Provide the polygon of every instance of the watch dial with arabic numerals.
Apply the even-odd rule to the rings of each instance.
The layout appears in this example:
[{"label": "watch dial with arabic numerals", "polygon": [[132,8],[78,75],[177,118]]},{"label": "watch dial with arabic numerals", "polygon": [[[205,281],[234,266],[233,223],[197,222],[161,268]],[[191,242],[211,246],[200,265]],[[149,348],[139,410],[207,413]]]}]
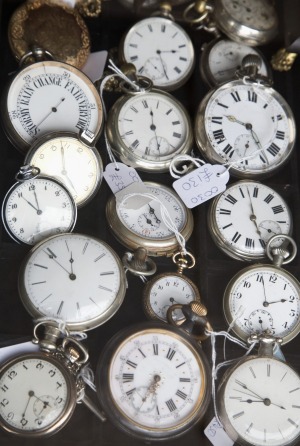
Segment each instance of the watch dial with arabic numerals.
[{"label": "watch dial with arabic numerals", "polygon": [[255,333],[259,334],[268,330],[275,336],[283,339],[283,344],[294,338],[298,333],[300,329],[300,286],[298,281],[294,277],[286,271],[271,265],[255,265],[241,271],[235,276],[231,280],[227,286],[224,296],[224,310],[225,316],[229,325],[234,321],[232,328],[237,335],[246,341],[251,334]]},{"label": "watch dial with arabic numerals", "polygon": [[178,241],[174,233],[166,224],[162,215],[161,204],[164,206],[171,220],[178,230],[186,240],[190,237],[193,229],[193,215],[173,190],[161,184],[149,182],[145,182],[148,193],[153,194],[153,199],[149,198],[148,204],[141,203],[140,208],[132,208],[129,201],[126,207],[127,200],[125,199],[122,205],[116,206],[116,201],[114,195],[109,199],[106,208],[106,217],[111,229],[118,240],[125,246],[130,249],[136,249],[141,246],[145,247],[150,255],[169,255],[174,253],[179,247]]},{"label": "watch dial with arabic numerals", "polygon": [[5,228],[14,240],[28,244],[33,245],[50,236],[58,233],[71,231],[75,225],[77,213],[75,204],[68,190],[61,184],[49,178],[43,177],[39,177],[23,182],[18,182],[9,190],[3,202],[2,209],[2,217]]},{"label": "watch dial with arabic numerals", "polygon": [[101,404],[107,408],[107,414],[113,417],[111,422],[116,422],[117,426],[143,439],[170,438],[184,432],[190,426],[197,421],[207,406],[208,378],[205,358],[199,352],[193,343],[179,332],[171,330],[162,323],[145,323],[138,329],[127,330],[121,339],[120,334],[107,345],[98,364],[97,379],[101,385],[98,390]]},{"label": "watch dial with arabic numerals", "polygon": [[211,42],[203,47],[200,63],[200,69],[203,79],[211,86],[220,85],[233,79],[237,70],[241,68],[243,58],[247,55],[252,54],[259,55],[261,62],[261,66],[258,71],[259,74],[268,78],[272,77],[272,72],[263,56],[261,52],[255,48],[227,39],[222,38]]},{"label": "watch dial with arabic numerals", "polygon": [[270,175],[284,164],[292,153],[295,141],[295,122],[291,109],[282,96],[273,89],[247,83],[237,80],[223,85],[206,96],[200,105],[197,114],[195,128],[196,139],[199,149],[205,157],[214,162],[219,162],[231,165],[231,172],[237,177],[262,177]]},{"label": "watch dial with arabic numerals", "polygon": [[190,119],[186,111],[179,101],[169,94],[153,89],[151,92],[135,95],[127,95],[119,99],[110,110],[108,118],[108,137],[113,150],[116,154],[125,164],[147,171],[163,172],[168,170],[171,161],[175,155],[187,153],[191,149],[192,135]]},{"label": "watch dial with arabic numerals", "polygon": [[294,444],[300,433],[300,407],[299,403],[300,383],[300,378],[297,372],[286,363],[269,357],[250,357],[248,360],[241,362],[224,377],[218,392],[219,414],[222,424],[229,435],[240,444],[254,444],[258,446],[268,445],[273,446],[280,446]]},{"label": "watch dial with arabic numerals", "polygon": [[19,273],[19,291],[22,301],[29,313],[37,317],[54,317],[64,320],[69,328],[87,330],[99,326],[108,320],[119,309],[125,294],[125,285],[124,272],[120,260],[110,246],[102,241],[87,235],[72,233],[51,237],[34,247],[25,259]]},{"label": "watch dial with arabic numerals", "polygon": [[0,423],[2,427],[10,432],[25,436],[44,435],[50,434],[62,427],[68,420],[72,414],[76,403],[75,384],[73,389],[68,374],[59,362],[42,354],[27,354],[9,361],[3,365],[0,371]]},{"label": "watch dial with arabic numerals", "polygon": [[[244,260],[253,260],[262,258],[266,256],[265,251],[267,242],[273,235],[280,234],[285,234],[290,235],[292,231],[292,220],[291,213],[286,203],[280,195],[273,189],[261,183],[252,181],[243,180],[229,186],[225,192],[215,198],[209,209],[209,229],[214,240],[219,247],[231,257]],[[282,240],[276,240],[272,246],[280,246]]]},{"label": "watch dial with arabic numerals", "polygon": [[8,89],[6,103],[8,116],[6,116],[4,122],[8,135],[20,150],[25,151],[38,138],[47,133],[55,131],[70,131],[77,132],[88,129],[98,137],[102,127],[102,106],[99,94],[90,79],[75,67],[56,61],[46,61],[35,63],[26,67],[15,76]]},{"label": "watch dial with arabic numerals", "polygon": [[160,17],[151,17],[137,22],[129,31],[124,39],[122,49],[123,56],[126,61],[134,64],[138,74],[148,77],[153,81],[154,85],[162,89],[173,90],[182,85],[188,78],[192,72],[194,65],[194,50],[193,45],[189,36],[180,25],[171,20]]},{"label": "watch dial with arabic numerals", "polygon": [[55,133],[49,135],[42,139],[32,146],[24,161],[39,168],[43,174],[55,177],[67,187],[74,199],[78,208],[85,205],[95,194],[100,186],[102,178],[102,161],[98,152],[94,147],[88,146],[73,134],[63,133],[59,134]]},{"label": "watch dial with arabic numerals", "polygon": [[[200,297],[199,292],[195,284],[189,279],[181,274],[175,273],[164,273],[155,277],[150,281],[148,281],[143,293],[144,301],[144,310],[149,318],[161,320],[167,323],[167,311],[170,306],[176,304],[187,304],[193,301],[200,301]],[[178,309],[173,312],[173,320],[181,322],[185,319],[184,318],[182,311]]]}]

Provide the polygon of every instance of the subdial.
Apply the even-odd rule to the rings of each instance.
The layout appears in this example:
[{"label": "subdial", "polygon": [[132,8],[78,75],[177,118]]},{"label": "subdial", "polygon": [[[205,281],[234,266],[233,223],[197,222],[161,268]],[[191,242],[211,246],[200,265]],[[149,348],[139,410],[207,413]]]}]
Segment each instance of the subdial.
[{"label": "subdial", "polygon": [[266,330],[271,330],[272,333],[273,331],[273,319],[270,313],[265,310],[261,309],[257,309],[252,312],[249,316],[249,326],[251,333],[260,333]]},{"label": "subdial", "polygon": [[151,231],[157,230],[159,228],[160,224],[160,220],[156,219],[152,214],[148,213],[142,213],[138,218],[138,223],[142,228],[146,228]]},{"label": "subdial", "polygon": [[267,241],[273,236],[281,233],[281,229],[279,224],[277,222],[270,220],[265,220],[261,222],[260,221],[259,226],[258,225],[261,234],[262,240]]},{"label": "subdial", "polygon": [[149,149],[150,155],[159,157],[165,155],[167,155],[170,149],[170,145],[168,141],[163,137],[159,136],[155,137],[153,137],[149,142]]},{"label": "subdial", "polygon": [[148,413],[153,411],[153,410],[156,406],[157,400],[155,391],[150,388],[146,386],[140,386],[135,389],[131,396],[131,402],[136,411],[143,413]]},{"label": "subdial", "polygon": [[55,411],[57,408],[57,404],[56,400],[52,397],[48,395],[44,395],[40,397],[35,397],[36,399],[33,405],[33,409],[34,413],[37,417],[41,419],[45,419],[49,412]]},{"label": "subdial", "polygon": [[147,76],[154,81],[161,78],[165,77],[165,71],[167,68],[165,63],[158,57],[151,57],[146,60],[144,67],[143,74]]},{"label": "subdial", "polygon": [[235,140],[234,144],[234,148],[236,153],[239,157],[240,158],[248,157],[249,156],[257,150],[257,147],[253,139],[250,134],[243,134],[239,136]]}]

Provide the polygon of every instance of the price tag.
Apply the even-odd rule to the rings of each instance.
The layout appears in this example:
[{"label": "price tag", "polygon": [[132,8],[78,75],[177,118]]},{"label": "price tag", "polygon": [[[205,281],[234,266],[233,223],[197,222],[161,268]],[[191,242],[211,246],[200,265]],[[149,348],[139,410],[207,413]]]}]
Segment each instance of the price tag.
[{"label": "price tag", "polygon": [[106,166],[103,175],[107,183],[114,194],[115,194],[128,186],[133,183],[143,183],[140,177],[134,168],[127,166],[122,163],[111,163]]},{"label": "price tag", "polygon": [[204,433],[206,436],[214,446],[232,446],[234,443],[228,436],[224,430],[223,426],[219,423],[215,416],[206,428],[205,427]]},{"label": "price tag", "polygon": [[4,363],[4,362],[13,357],[19,355],[26,353],[38,352],[40,350],[38,345],[33,343],[30,340],[29,342],[25,342],[16,344],[10,346],[2,347],[0,350],[0,364]]},{"label": "price tag", "polygon": [[191,172],[177,180],[173,182],[173,187],[188,208],[193,208],[221,193],[226,189],[226,185],[229,179],[229,172],[224,166],[218,165],[204,164],[204,165],[195,169]]},{"label": "price tag", "polygon": [[94,83],[98,81],[102,77],[107,59],[108,52],[106,51],[97,51],[99,52],[94,52],[89,54],[88,58],[85,64],[81,69]]}]

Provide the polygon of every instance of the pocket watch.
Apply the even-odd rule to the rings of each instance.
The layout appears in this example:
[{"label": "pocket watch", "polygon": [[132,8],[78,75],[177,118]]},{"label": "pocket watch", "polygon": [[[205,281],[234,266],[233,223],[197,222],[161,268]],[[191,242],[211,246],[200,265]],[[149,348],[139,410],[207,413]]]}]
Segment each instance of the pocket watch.
[{"label": "pocket watch", "polygon": [[187,111],[177,99],[166,92],[152,88],[149,80],[148,87],[138,92],[129,91],[115,102],[109,112],[107,122],[107,136],[111,147],[116,156],[123,162],[128,165],[144,171],[155,172],[166,172],[174,156],[190,152],[193,139],[191,122]]},{"label": "pocket watch", "polygon": [[[149,281],[147,282],[143,292],[143,305],[145,313],[148,318],[167,322],[167,312],[170,307],[175,304],[187,304],[193,301],[201,302],[201,300],[199,291],[196,285],[187,276],[183,275],[183,270],[186,268],[191,269],[195,264],[195,258],[190,254],[184,256],[179,251],[173,255],[172,259],[178,268],[177,272],[167,272],[159,274]],[[184,316],[181,310],[174,310],[173,319],[180,325],[184,320]]]},{"label": "pocket watch", "polygon": [[242,67],[242,61],[244,57],[250,54],[256,55],[261,59],[261,64],[258,70],[259,74],[269,79],[272,79],[272,69],[262,53],[257,48],[251,47],[245,44],[236,42],[222,37],[215,39],[210,42],[203,45],[200,61],[200,71],[202,79],[211,87],[214,87],[230,81],[234,79],[236,71]]},{"label": "pocket watch", "polygon": [[210,374],[207,361],[198,343],[182,330],[157,321],[153,322],[148,321],[131,327],[127,327],[114,335],[105,347],[99,359],[95,379],[100,404],[112,423],[123,431],[144,440],[160,440],[173,438],[185,432],[199,421],[204,414],[208,406],[210,397]]},{"label": "pocket watch", "polygon": [[86,62],[90,52],[90,38],[88,29],[83,19],[76,9],[68,6],[66,4],[55,2],[48,0],[31,0],[23,3],[15,10],[10,18],[8,26],[8,39],[10,47],[15,57],[19,60],[36,45],[49,51],[55,59],[75,66],[80,69]]},{"label": "pocket watch", "polygon": [[72,231],[76,222],[77,215],[77,211],[75,203],[69,192],[62,183],[48,176],[40,175],[40,170],[32,166],[26,165],[21,167],[16,177],[17,181],[9,190],[4,198],[2,205],[2,218],[3,224],[7,232],[15,241],[33,245],[45,238],[58,233]]},{"label": "pocket watch", "polygon": [[[287,362],[277,359],[273,356],[273,347],[279,341],[269,335],[259,335],[260,344],[258,355],[248,356],[239,361],[236,365],[225,372],[220,384],[217,395],[217,404],[219,417],[225,430],[232,440],[243,445],[255,445],[260,446],[268,444],[279,446],[296,444],[299,439],[300,429],[299,404],[300,375]],[[253,335],[250,340],[256,339]]]},{"label": "pocket watch", "polygon": [[269,0],[253,0],[249,1],[241,0],[215,0],[213,6],[213,12],[212,10],[213,19],[217,26],[226,36],[235,41],[245,43],[246,45],[253,46],[263,45],[269,42],[275,37],[278,32],[278,19],[275,7]]},{"label": "pocket watch", "polygon": [[133,25],[123,38],[120,46],[119,57],[121,61],[134,64],[139,75],[145,76],[151,79],[156,87],[167,90],[175,90],[184,84],[188,79],[193,71],[195,63],[194,48],[190,37],[182,27],[169,17],[152,16],[139,21]]},{"label": "pocket watch", "polygon": [[126,199],[121,206],[116,206],[116,200],[114,194],[109,198],[106,208],[106,216],[109,226],[117,240],[127,248],[135,250],[140,247],[146,248],[149,255],[155,256],[172,255],[178,250],[179,245],[175,234],[168,228],[163,220],[161,209],[161,202],[169,213],[171,219],[186,241],[191,236],[193,228],[193,216],[191,210],[187,208],[174,191],[168,187],[164,185],[152,182],[145,182],[148,192],[153,195],[153,199],[146,204],[137,209],[126,207]]},{"label": "pocket watch", "polygon": [[58,179],[68,188],[74,199],[77,207],[81,207],[88,203],[95,195],[101,185],[103,169],[102,161],[98,151],[93,145],[93,134],[87,131],[83,131],[78,134],[67,132],[62,132],[50,133],[39,139],[32,145],[25,158],[25,162],[39,168],[43,173]]},{"label": "pocket watch", "polygon": [[[285,201],[276,191],[262,183],[248,180],[241,180],[229,186],[225,192],[215,197],[209,208],[208,215],[208,227],[211,235],[217,246],[224,252],[231,257],[240,260],[258,260],[267,256],[265,250],[267,242],[273,235],[280,234],[290,235],[292,232],[292,217],[288,206]],[[283,238],[274,242],[273,247],[277,247],[282,244]]]},{"label": "pocket watch", "polygon": [[2,117],[4,128],[9,139],[22,153],[26,153],[31,144],[38,138],[53,131],[71,131],[77,133],[81,130],[88,130],[95,134],[95,140],[99,137],[102,129],[103,119],[102,103],[97,90],[92,82],[83,72],[68,64],[52,60],[44,60],[24,67],[15,75],[5,91],[2,100]]},{"label": "pocket watch", "polygon": [[51,317],[63,320],[69,330],[89,330],[102,324],[112,317],[122,304],[126,289],[125,274],[119,257],[107,243],[87,235],[75,233],[67,233],[50,237],[33,247],[24,259],[19,272],[18,283],[20,297],[26,309],[34,318]]},{"label": "pocket watch", "polygon": [[[6,431],[15,435],[34,439],[53,435],[63,428],[71,417],[79,400],[91,407],[91,399],[84,394],[85,384],[79,373],[88,360],[88,354],[85,348],[75,339],[65,334],[59,339],[61,334],[59,329],[51,323],[43,323],[45,328],[44,334],[40,333],[42,325],[38,324],[34,328],[35,336],[33,342],[39,345],[40,351],[29,353],[24,353],[5,362],[0,368],[0,426]],[[94,412],[102,419],[101,411],[93,404]]]},{"label": "pocket watch", "polygon": [[[288,263],[295,257],[297,249],[294,241],[289,237],[280,234],[272,237],[267,244],[267,255],[270,249],[272,264],[256,264],[242,270],[231,279],[225,290],[223,301],[223,307],[226,320],[229,325],[237,336],[246,341],[251,334],[259,334],[267,330],[273,335],[282,339],[282,344],[286,343],[293,339],[300,331],[300,285],[297,279],[280,265]],[[292,240],[294,251],[292,256],[286,248],[272,248],[272,241],[279,238],[285,240]]]},{"label": "pocket watch", "polygon": [[249,80],[245,79],[228,82],[209,92],[203,99],[198,108],[195,120],[195,137],[199,150],[205,159],[212,163],[224,163],[230,165],[232,175],[241,178],[263,178],[271,175],[282,167],[288,160],[291,155],[295,142],[296,133],[294,116],[289,106],[283,97],[274,89],[256,81]]}]

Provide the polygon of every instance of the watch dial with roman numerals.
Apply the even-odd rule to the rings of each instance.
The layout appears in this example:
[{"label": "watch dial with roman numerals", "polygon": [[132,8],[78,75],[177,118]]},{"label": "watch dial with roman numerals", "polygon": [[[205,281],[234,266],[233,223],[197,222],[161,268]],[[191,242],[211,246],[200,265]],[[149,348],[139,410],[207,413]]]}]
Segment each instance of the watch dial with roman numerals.
[{"label": "watch dial with roman numerals", "polygon": [[[215,198],[209,209],[209,229],[213,238],[218,246],[231,257],[246,260],[253,260],[262,258],[266,256],[265,252],[266,244],[273,235],[280,234],[291,234],[292,228],[292,222],[291,213],[284,199],[273,189],[259,182],[243,180],[233,184],[223,193]],[[271,246],[279,246],[283,242],[279,239]]]},{"label": "watch dial with roman numerals", "polygon": [[121,331],[107,344],[98,364],[97,379],[101,384],[98,388],[101,405],[107,409],[106,413],[118,427],[125,429],[132,434],[144,439],[169,438],[183,432],[198,420],[206,406],[206,399],[210,391],[208,384],[208,375],[205,357],[200,353],[196,343],[190,340],[186,334],[178,329],[166,327],[163,322],[149,323],[145,322],[137,327],[134,326]]},{"label": "watch dial with roman numerals", "polygon": [[183,84],[188,78],[192,72],[194,65],[194,49],[190,38],[183,28],[172,20],[161,17],[152,17],[137,22],[129,31],[125,37],[122,49],[123,53],[123,57],[126,61],[134,64],[138,74],[148,77],[153,81],[154,85],[167,90],[173,90]]},{"label": "watch dial with roman numerals", "polygon": [[231,164],[231,171],[233,175],[246,178],[257,178],[270,175],[284,164],[291,154],[295,141],[295,122],[291,109],[282,96],[272,88],[248,83],[239,80],[225,84],[218,89],[206,96],[198,109],[195,132],[197,143],[204,156],[213,162]]},{"label": "watch dial with roman numerals", "polygon": [[239,444],[279,446],[294,444],[299,444],[296,440],[300,433],[300,406],[299,402],[300,386],[300,375],[286,363],[271,357],[264,356],[262,357],[250,357],[247,361],[242,361],[225,375],[218,392],[219,414],[222,424],[229,435]]}]

